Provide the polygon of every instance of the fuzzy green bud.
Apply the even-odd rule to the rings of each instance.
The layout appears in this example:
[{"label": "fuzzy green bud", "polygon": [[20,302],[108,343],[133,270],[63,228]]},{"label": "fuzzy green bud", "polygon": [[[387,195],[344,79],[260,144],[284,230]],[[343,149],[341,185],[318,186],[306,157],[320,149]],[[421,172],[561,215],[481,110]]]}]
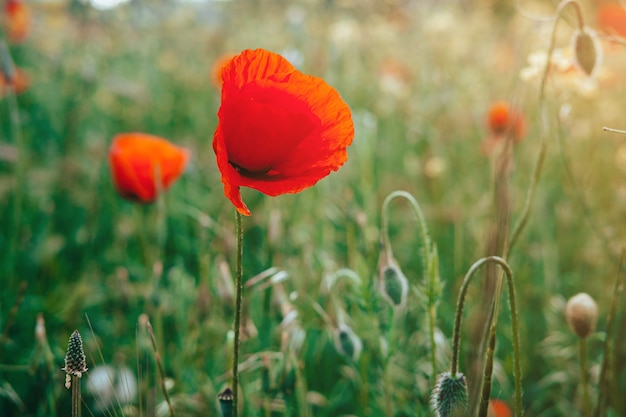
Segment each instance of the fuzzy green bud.
[{"label": "fuzzy green bud", "polygon": [[464,375],[460,373],[453,375],[449,372],[445,372],[440,375],[431,397],[431,405],[437,417],[466,417],[468,410],[468,394],[466,382]]},{"label": "fuzzy green bud", "polygon": [[408,280],[391,254],[384,250],[382,251],[379,263],[379,286],[382,296],[394,307],[400,307],[405,304],[408,292]]}]

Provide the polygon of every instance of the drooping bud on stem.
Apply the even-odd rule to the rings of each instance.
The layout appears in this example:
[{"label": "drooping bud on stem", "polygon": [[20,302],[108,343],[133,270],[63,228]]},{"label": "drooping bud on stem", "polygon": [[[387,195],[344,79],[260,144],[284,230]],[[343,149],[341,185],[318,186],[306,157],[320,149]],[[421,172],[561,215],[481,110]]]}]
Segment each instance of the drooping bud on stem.
[{"label": "drooping bud on stem", "polygon": [[575,62],[586,75],[590,76],[598,66],[601,58],[601,48],[594,32],[593,32],[587,28],[574,32],[572,40],[572,49],[574,53]]},{"label": "drooping bud on stem", "polygon": [[408,281],[392,254],[390,250],[383,248],[381,252],[379,264],[379,289],[384,298],[394,307],[400,307],[405,304],[408,292]]}]

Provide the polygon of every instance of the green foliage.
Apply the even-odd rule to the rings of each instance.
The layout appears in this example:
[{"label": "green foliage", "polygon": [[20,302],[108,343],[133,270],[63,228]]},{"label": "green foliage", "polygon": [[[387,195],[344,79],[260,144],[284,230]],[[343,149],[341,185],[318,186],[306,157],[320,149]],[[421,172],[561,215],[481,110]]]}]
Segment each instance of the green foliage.
[{"label": "green foliage", "polygon": [[[249,189],[241,190],[253,216],[244,220],[244,317],[242,330],[241,387],[244,417],[427,416],[432,386],[431,347],[435,344],[437,369],[448,369],[456,295],[467,267],[486,254],[492,217],[495,154],[485,155],[480,146],[489,134],[484,117],[492,100],[513,100],[526,114],[528,135],[513,147],[509,172],[512,221],[520,214],[539,144],[538,80],[523,72],[529,54],[545,50],[551,29],[520,14],[494,13],[484,1],[465,9],[453,2],[216,1],[197,3],[134,0],[115,9],[100,12],[81,2],[30,5],[36,23],[25,44],[9,46],[13,61],[31,77],[30,89],[13,99],[20,116],[15,126],[11,96],[0,97],[0,409],[4,416],[69,416],[70,400],[62,371],[68,336],[76,328],[82,336],[89,370],[82,376],[85,415],[168,415],[145,322],[152,324],[170,398],[179,416],[219,416],[218,394],[229,384],[232,342],[235,210],[224,196],[211,143],[221,93],[211,82],[211,66],[221,54],[258,46],[282,53],[305,72],[323,77],[340,92],[353,111],[356,134],[346,165],[304,193],[271,198]],[[626,415],[626,346],[616,342],[610,360],[611,384],[600,384],[595,371],[602,362],[606,319],[626,233],[626,149],[621,138],[601,131],[601,126],[623,127],[626,48],[613,44],[592,81],[570,72],[552,73],[546,94],[549,151],[529,222],[508,259],[517,279],[525,409],[528,415],[571,416],[581,410],[576,344],[563,316],[564,300],[581,291],[591,294],[599,305],[599,323],[588,344],[592,407],[601,385],[608,391],[608,416]],[[157,134],[191,150],[193,159],[187,172],[156,204],[140,207],[115,195],[106,160],[112,135],[128,130]],[[402,309],[394,309],[381,294],[378,271],[381,203],[391,191],[402,189],[416,197],[424,212],[433,248],[424,248],[411,208],[401,203],[390,208],[389,232],[396,260],[410,287]],[[492,395],[513,403],[513,353],[510,331],[498,331]],[[90,375],[103,364],[113,368],[112,392],[124,392],[122,371],[131,370],[138,385],[132,400],[112,396],[105,411],[97,405],[106,391],[89,391]],[[487,289],[479,284],[469,290],[463,335],[480,334],[487,305],[479,301]],[[459,362],[469,379],[477,346],[465,338]],[[615,341],[626,338],[626,316],[622,297],[615,316]],[[387,274],[384,287],[396,305],[403,288]],[[570,32],[564,23],[556,46],[568,45]],[[434,342],[429,331],[430,317],[437,317]],[[511,326],[504,313],[497,328]]]}]

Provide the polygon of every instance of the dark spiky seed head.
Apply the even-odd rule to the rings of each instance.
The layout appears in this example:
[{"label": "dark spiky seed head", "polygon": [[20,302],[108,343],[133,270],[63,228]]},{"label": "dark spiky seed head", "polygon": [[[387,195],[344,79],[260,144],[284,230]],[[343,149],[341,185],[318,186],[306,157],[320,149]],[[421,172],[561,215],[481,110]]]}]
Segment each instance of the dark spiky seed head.
[{"label": "dark spiky seed head", "polygon": [[579,293],[569,299],[565,308],[565,315],[569,326],[576,335],[581,338],[585,338],[591,334],[594,331],[598,317],[598,308],[596,303],[592,297],[585,293]]},{"label": "dark spiky seed head", "polygon": [[444,372],[439,377],[436,386],[432,393],[431,404],[437,416],[438,417],[466,417],[468,410],[468,395],[466,381],[464,375],[460,373],[453,375],[449,372]]},{"label": "dark spiky seed head", "polygon": [[86,357],[84,352],[82,339],[78,331],[76,330],[70,335],[67,352],[65,359],[65,367],[62,369],[69,375],[73,375],[79,377],[88,370],[86,363]]},{"label": "dark spiky seed head", "polygon": [[595,35],[587,29],[575,32],[573,40],[573,47],[575,60],[579,67],[584,71],[586,75],[590,75],[597,66],[599,59],[600,46],[596,40]]}]

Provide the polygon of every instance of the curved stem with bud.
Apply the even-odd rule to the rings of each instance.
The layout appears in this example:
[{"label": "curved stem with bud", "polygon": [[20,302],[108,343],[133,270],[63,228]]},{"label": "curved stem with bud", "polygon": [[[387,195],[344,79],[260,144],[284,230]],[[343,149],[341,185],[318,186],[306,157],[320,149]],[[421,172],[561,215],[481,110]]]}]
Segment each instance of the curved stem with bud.
[{"label": "curved stem with bud", "polygon": [[[514,282],[512,270],[504,259],[494,256],[482,258],[474,263],[465,275],[460,291],[456,307],[453,337],[453,347],[451,367],[450,373],[454,376],[458,373],[458,360],[460,349],[460,331],[465,301],[470,282],[478,269],[485,264],[490,263],[494,263],[500,266],[505,274],[508,288],[511,318],[514,353],[515,400],[515,416],[518,417],[522,416],[522,395],[521,380],[520,347],[518,320]],[[496,298],[495,310],[490,332],[493,340],[495,340],[495,328],[497,320],[497,300]],[[486,367],[490,366],[488,362]]]},{"label": "curved stem with bud", "polygon": [[422,244],[422,260],[424,269],[423,273],[427,284],[428,303],[429,332],[432,373],[432,381],[435,381],[437,377],[436,348],[435,336],[436,318],[436,303],[438,282],[438,265],[436,249],[432,245],[424,215],[418,202],[410,193],[400,190],[396,190],[388,195],[385,199],[382,205],[382,246],[390,260],[393,256],[389,235],[388,209],[391,202],[397,198],[403,198],[409,202],[416,216],[419,226]]}]

